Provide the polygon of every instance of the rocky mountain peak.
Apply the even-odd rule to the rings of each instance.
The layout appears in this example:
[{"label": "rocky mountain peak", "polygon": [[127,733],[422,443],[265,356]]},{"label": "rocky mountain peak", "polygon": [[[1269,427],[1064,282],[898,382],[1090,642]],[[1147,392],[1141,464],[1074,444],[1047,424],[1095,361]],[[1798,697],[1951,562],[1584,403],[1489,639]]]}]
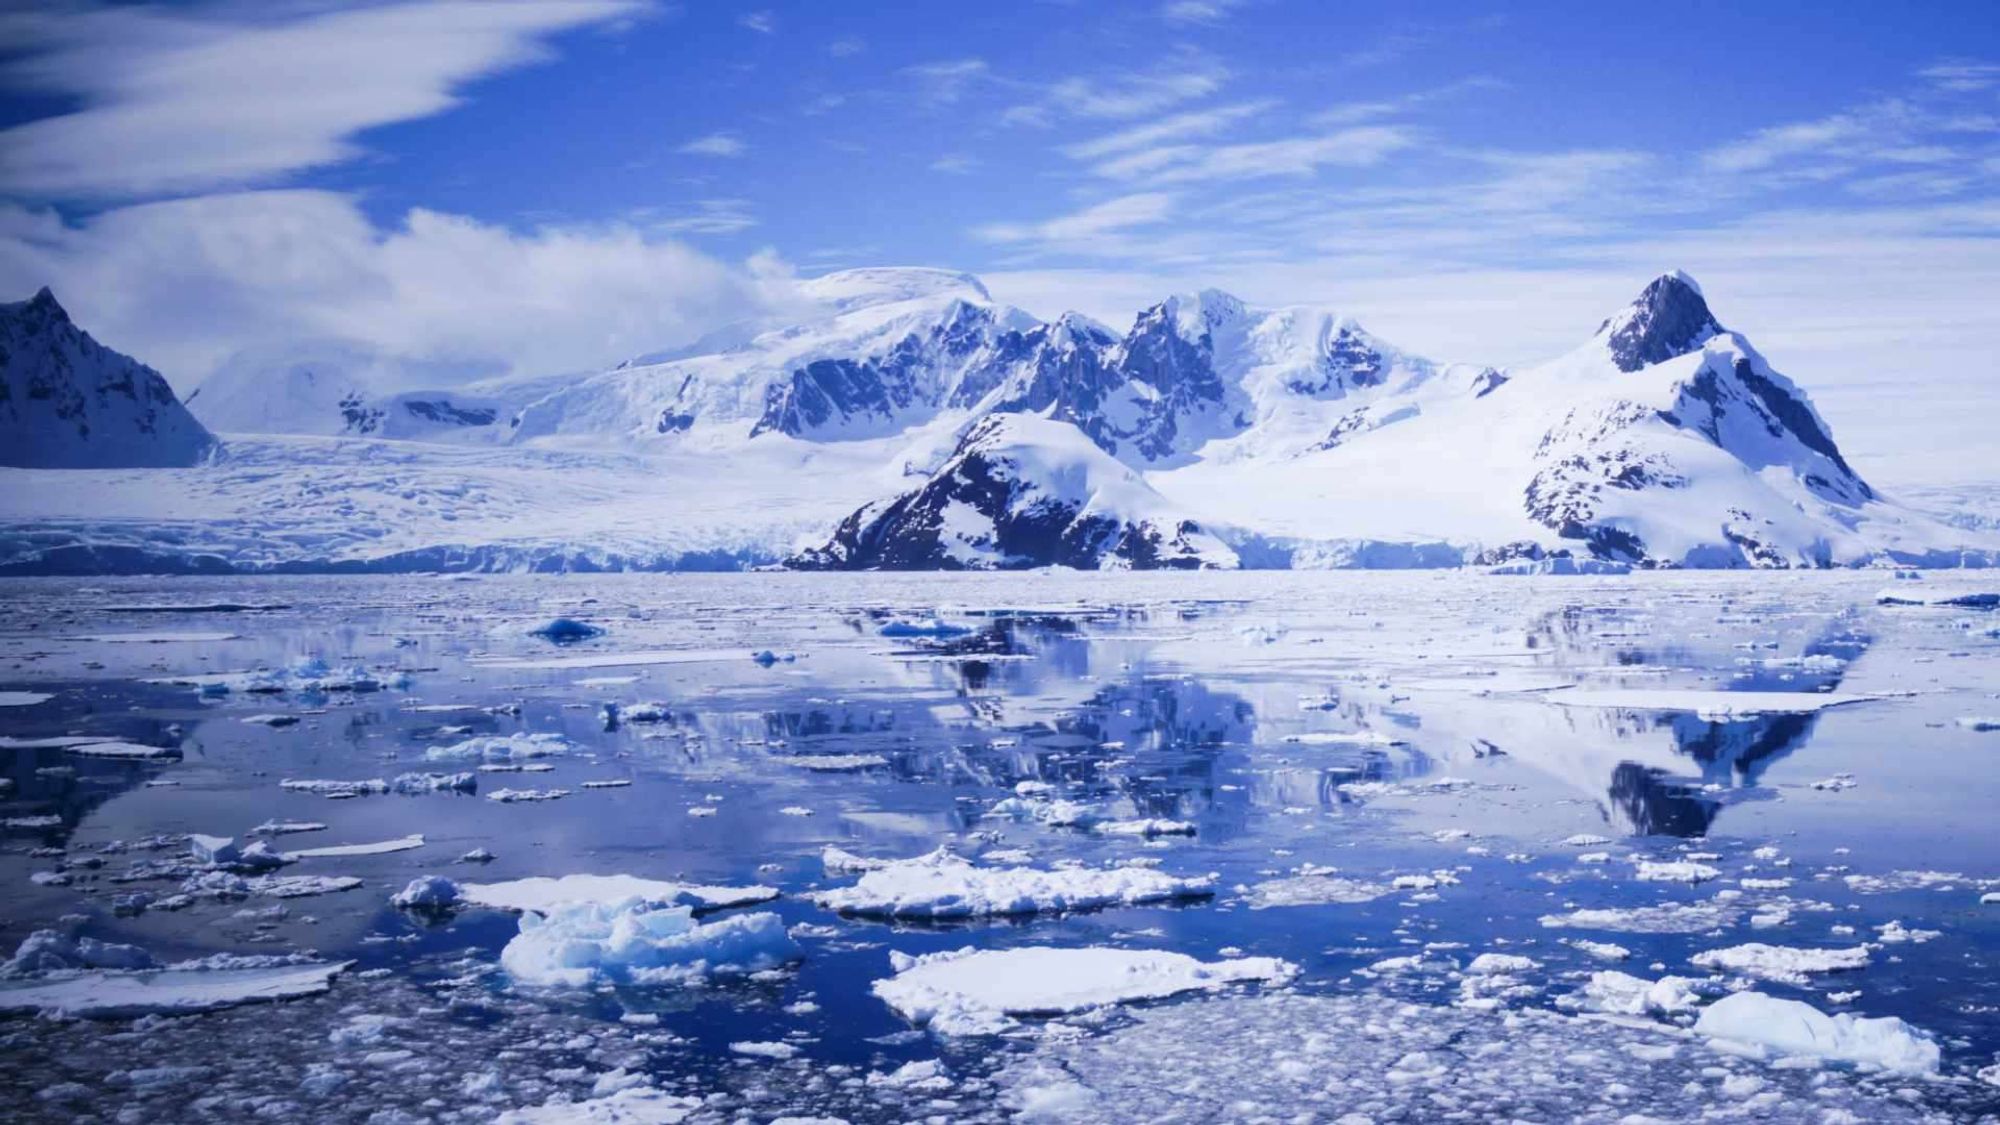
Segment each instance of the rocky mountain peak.
[{"label": "rocky mountain peak", "polygon": [[1710,311],[1700,286],[1686,273],[1676,270],[1652,280],[1633,303],[1599,327],[1598,335],[1606,344],[1618,369],[1629,372],[1691,352],[1724,329]]}]

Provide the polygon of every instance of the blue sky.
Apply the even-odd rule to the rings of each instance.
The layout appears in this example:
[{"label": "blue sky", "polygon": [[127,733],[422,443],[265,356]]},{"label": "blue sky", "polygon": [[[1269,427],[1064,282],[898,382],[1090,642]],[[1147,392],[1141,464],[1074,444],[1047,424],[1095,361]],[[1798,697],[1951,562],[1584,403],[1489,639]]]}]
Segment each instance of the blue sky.
[{"label": "blue sky", "polygon": [[[1720,314],[1808,387],[1864,456],[1903,457],[1937,426],[1974,441],[1968,407],[1992,412],[2000,279],[2000,22],[1990,4],[1507,5],[1168,0],[1127,3],[648,4],[637,0],[408,1],[366,6],[226,1],[175,6],[31,5],[1,12],[0,197],[0,285],[25,292],[50,282],[86,325],[190,387],[232,353],[335,339],[413,362],[448,360],[487,370],[565,370],[654,349],[782,302],[787,277],[860,264],[933,264],[978,271],[999,296],[1048,316],[1072,306],[1117,323],[1170,289],[1217,284],[1259,303],[1335,303],[1407,347],[1452,359],[1529,362],[1569,347],[1656,272],[1682,266],[1703,279]],[[1869,406],[1922,374],[1924,400],[1887,419]]]}]

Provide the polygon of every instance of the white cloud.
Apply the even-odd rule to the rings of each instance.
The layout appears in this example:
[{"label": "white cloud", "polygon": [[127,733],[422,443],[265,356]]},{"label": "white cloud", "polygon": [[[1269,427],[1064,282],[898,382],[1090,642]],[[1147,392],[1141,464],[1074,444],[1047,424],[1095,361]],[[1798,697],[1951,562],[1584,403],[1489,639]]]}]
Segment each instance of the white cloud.
[{"label": "white cloud", "polygon": [[976,170],[982,163],[975,157],[964,154],[946,154],[933,161],[929,166],[931,170],[954,175],[966,175]]},{"label": "white cloud", "polygon": [[1243,6],[1245,0],[1171,0],[1160,7],[1160,16],[1170,23],[1185,24],[1214,24],[1222,22],[1234,11]]},{"label": "white cloud", "polygon": [[1000,116],[1003,124],[1045,127],[1062,118],[1117,120],[1142,117],[1219,91],[1231,75],[1227,69],[1200,52],[1183,47],[1151,69],[1064,78],[1036,88],[1038,96],[1032,101],[1011,107]]},{"label": "white cloud", "polygon": [[717,132],[690,141],[680,146],[677,151],[684,154],[709,156],[730,158],[743,155],[747,150],[747,144],[734,134],[725,132]]},{"label": "white cloud", "polygon": [[749,201],[735,198],[695,200],[693,210],[680,212],[646,209],[632,213],[630,221],[646,230],[662,234],[698,234],[721,235],[737,233],[757,226],[759,222]]},{"label": "white cloud", "polygon": [[1918,75],[1945,89],[1959,93],[1979,92],[2000,84],[2000,64],[1966,60],[1940,63],[1920,70]]},{"label": "white cloud", "polygon": [[184,393],[232,353],[284,348],[306,340],[340,340],[392,357],[527,373],[575,370],[679,343],[780,300],[785,287],[765,271],[733,266],[629,223],[516,231],[434,211],[414,210],[389,229],[374,227],[351,198],[336,193],[298,190],[252,192],[143,204],[105,212],[73,227],[46,210],[0,207],[0,294],[24,296],[48,283],[85,330],[163,370]]},{"label": "white cloud", "polygon": [[1115,198],[1067,215],[1033,224],[996,224],[980,228],[974,233],[987,240],[997,242],[1015,242],[1036,241],[1056,243],[1077,243],[1099,236],[1160,222],[1172,212],[1173,198],[1165,193],[1147,192]]},{"label": "white cloud", "polygon": [[1188,146],[1157,151],[1142,161],[1126,160],[1098,167],[1101,173],[1123,178],[1143,177],[1155,183],[1243,180],[1280,176],[1310,176],[1324,166],[1365,167],[1378,164],[1394,153],[1415,144],[1415,133],[1407,128],[1391,126],[1363,126],[1330,133],[1208,147]]},{"label": "white cloud", "polygon": [[826,48],[828,54],[835,58],[844,58],[854,56],[866,51],[866,41],[857,36],[845,36],[831,41]]},{"label": "white cloud", "polygon": [[738,25],[754,32],[767,35],[775,33],[777,26],[777,18],[774,12],[766,9],[747,13],[738,18]]},{"label": "white cloud", "polygon": [[1136,149],[1148,148],[1166,141],[1208,136],[1269,109],[1278,104],[1273,100],[1262,100],[1181,113],[1103,136],[1090,141],[1069,145],[1062,150],[1071,157],[1090,160]]},{"label": "white cloud", "polygon": [[925,87],[929,99],[940,104],[950,104],[960,99],[971,85],[990,76],[989,65],[982,59],[974,58],[935,61],[911,66],[904,69],[904,73],[914,78]]},{"label": "white cloud", "polygon": [[604,22],[640,10],[639,0],[522,0],[506,4],[458,0],[406,0],[347,10],[327,10],[257,20],[244,5],[170,9],[154,6],[78,7],[0,16],[0,40],[10,44],[0,80],[12,86],[79,100],[81,108],[0,131],[0,191],[36,198],[142,196],[271,181],[292,172],[344,161],[360,153],[353,136],[371,127],[430,116],[457,104],[456,90],[475,78],[544,58],[546,37],[560,31]]}]

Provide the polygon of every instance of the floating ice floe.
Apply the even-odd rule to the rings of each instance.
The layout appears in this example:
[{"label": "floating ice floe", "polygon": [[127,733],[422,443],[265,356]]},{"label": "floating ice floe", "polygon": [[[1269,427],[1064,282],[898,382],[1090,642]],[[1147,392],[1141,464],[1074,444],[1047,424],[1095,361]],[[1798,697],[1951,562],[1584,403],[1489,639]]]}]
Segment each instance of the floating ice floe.
[{"label": "floating ice floe", "polygon": [[774,757],[774,761],[787,765],[817,772],[852,772],[889,765],[889,759],[877,754],[863,753],[858,754],[802,755],[786,755]]},{"label": "floating ice floe", "polygon": [[1761,979],[1801,985],[1807,983],[1809,974],[1859,970],[1867,967],[1870,959],[1868,947],[1864,945],[1841,949],[1797,948],[1749,943],[1733,947],[1702,952],[1691,958],[1692,963],[1711,970],[1733,972]]},{"label": "floating ice floe", "polygon": [[505,788],[486,794],[488,800],[503,803],[545,802],[561,799],[570,795],[570,791],[562,788],[527,788],[521,789]]},{"label": "floating ice floe", "polygon": [[211,643],[231,641],[241,639],[239,634],[227,632],[115,632],[63,637],[58,640],[97,643]]},{"label": "floating ice floe", "polygon": [[972,630],[968,627],[946,622],[936,617],[924,618],[903,618],[890,621],[878,627],[878,635],[893,638],[949,638],[969,634]]},{"label": "floating ice floe", "polygon": [[1541,916],[1540,922],[1544,927],[1586,929],[1634,933],[1700,933],[1732,925],[1741,915],[1740,911],[1710,902],[1668,903],[1651,906],[1624,908],[1585,908],[1562,914]]},{"label": "floating ice floe", "polygon": [[557,877],[538,876],[501,882],[460,884],[459,893],[466,904],[511,911],[545,913],[576,904],[612,904],[634,899],[653,907],[685,906],[699,912],[770,901],[781,894],[776,888],[755,885],[739,887],[691,884],[643,878],[625,874],[574,874]]},{"label": "floating ice floe", "polygon": [[424,754],[426,760],[436,762],[519,762],[566,754],[572,747],[566,738],[554,733],[472,737],[452,744],[427,748]]},{"label": "floating ice floe", "polygon": [[1640,881],[1695,884],[1720,877],[1721,873],[1717,868],[1689,860],[1660,861],[1634,860],[1634,878]]},{"label": "floating ice floe", "polygon": [[1256,957],[1205,963],[1183,953],[1094,947],[1076,948],[1034,947],[984,950],[967,948],[913,957],[892,951],[893,977],[873,983],[872,992],[907,1020],[946,1035],[994,1034],[1009,1029],[1015,1016],[1059,1015],[1125,1002],[1157,999],[1194,991],[1215,991],[1235,982],[1284,983],[1296,975],[1297,966],[1275,958]]},{"label": "floating ice floe", "polygon": [[351,965],[351,961],[263,968],[169,969],[129,972],[90,972],[45,980],[0,982],[0,1010],[35,1011],[47,1015],[78,1018],[126,1018],[147,1015],[185,1015],[251,1003],[295,998],[327,992],[334,977]]},{"label": "floating ice floe", "polygon": [[445,774],[423,773],[408,773],[398,776],[393,783],[380,778],[351,780],[319,779],[285,779],[280,782],[280,788],[290,791],[309,793],[333,799],[350,799],[365,796],[385,794],[392,791],[409,794],[449,791],[472,792],[476,786],[476,777],[469,773]]},{"label": "floating ice floe", "polygon": [[1139,818],[1128,820],[1120,820],[1100,822],[1092,826],[1094,831],[1105,835],[1153,838],[1164,836],[1193,836],[1197,834],[1197,826],[1191,822],[1161,818]]},{"label": "floating ice floe", "polygon": [[1373,731],[1353,732],[1308,732],[1283,736],[1283,742],[1290,744],[1316,746],[1345,746],[1374,748],[1404,745],[1404,741]]},{"label": "floating ice floe", "polygon": [[444,910],[456,905],[461,901],[460,887],[453,881],[441,876],[422,876],[412,880],[391,898],[391,904],[397,908],[420,911],[427,910]]},{"label": "floating ice floe", "polygon": [[1331,904],[1351,904],[1371,901],[1392,893],[1393,888],[1384,884],[1346,878],[1336,874],[1335,869],[1307,865],[1293,875],[1261,882],[1251,886],[1247,900],[1252,909]]},{"label": "floating ice floe", "polygon": [[1541,559],[1520,559],[1496,565],[1488,569],[1487,574],[1502,576],[1616,576],[1629,575],[1632,571],[1631,565],[1623,562],[1590,558],[1574,558],[1566,556],[1554,556]]},{"label": "floating ice floe", "polygon": [[2000,717],[1988,716],[1959,717],[1956,724],[1965,729],[1976,732],[1993,732],[2000,731]]},{"label": "floating ice floe", "polygon": [[443,773],[421,772],[410,772],[399,775],[390,781],[389,788],[398,794],[413,795],[441,792],[474,793],[477,789],[477,776],[468,772]]},{"label": "floating ice floe", "polygon": [[741,649],[717,649],[711,650],[677,649],[612,653],[588,653],[540,658],[508,658],[476,661],[475,666],[486,669],[530,670],[572,670],[734,661],[741,658]]},{"label": "floating ice floe", "polygon": [[821,906],[840,913],[869,917],[939,919],[1033,914],[1206,897],[1212,894],[1213,876],[1178,877],[1144,867],[1043,869],[980,867],[941,848],[924,856],[884,863],[868,869],[854,886],[819,892],[812,897]]},{"label": "floating ice floe", "polygon": [[300,717],[294,714],[278,713],[267,713],[244,717],[238,721],[248,725],[259,725],[275,729],[293,726],[300,722]]},{"label": "floating ice floe", "polygon": [[178,748],[162,747],[126,741],[92,741],[79,744],[66,745],[62,748],[64,753],[82,757],[127,760],[148,760],[180,758],[183,754]]},{"label": "floating ice floe", "polygon": [[362,879],[345,876],[287,876],[265,875],[242,880],[249,893],[276,898],[307,897],[356,889],[363,885]]},{"label": "floating ice floe", "polygon": [[245,835],[256,836],[269,836],[304,833],[327,830],[328,825],[320,822],[280,820],[268,820],[249,830]]},{"label": "floating ice floe", "polygon": [[703,1106],[702,1098],[669,1094],[650,1086],[639,1086],[617,1090],[605,1096],[575,1102],[551,1101],[539,1106],[510,1110],[493,1119],[495,1125],[677,1125]]},{"label": "floating ice floe", "polygon": [[66,1018],[124,1018],[155,1014],[170,1015],[189,1014],[247,1003],[291,998],[323,992],[351,962],[329,963],[278,957],[244,957],[225,955],[156,968],[150,954],[140,947],[71,937],[50,929],[32,933],[0,968],[0,1011],[29,1011]]},{"label": "floating ice floe", "polygon": [[309,848],[286,853],[290,858],[297,859],[335,857],[355,857],[387,854],[419,848],[425,844],[425,837],[419,833],[391,840],[359,844],[337,845]]},{"label": "floating ice floe", "polygon": [[1748,991],[1727,996],[1704,1009],[1694,1028],[1697,1034],[1748,1046],[1765,1056],[1813,1058],[1867,1065],[1894,1072],[1919,1075],[1936,1074],[1941,1056],[1940,1047],[1927,1035],[1897,1017],[1865,1018],[1845,1013],[1830,1016],[1805,1003]]},{"label": "floating ice floe", "polygon": [[25,691],[0,691],[0,707],[24,707],[38,705],[54,698],[52,693]]},{"label": "floating ice floe", "polygon": [[658,907],[636,897],[613,903],[580,902],[557,907],[546,914],[524,912],[519,933],[501,952],[501,966],[518,982],[542,986],[585,987],[606,983],[673,984],[698,982],[717,975],[741,975],[777,968],[803,955],[778,915],[764,912],[734,915],[710,923],[697,922],[688,907]]},{"label": "floating ice floe", "polygon": [[289,692],[316,693],[369,693],[408,685],[408,673],[394,672],[379,675],[359,665],[336,669],[320,658],[308,658],[281,669],[269,669],[235,673],[198,674],[150,679],[146,683],[197,688],[206,694],[276,694]]},{"label": "floating ice floe", "polygon": [[1693,980],[1676,976],[1665,976],[1656,981],[1649,981],[1618,971],[1605,970],[1593,972],[1579,992],[1560,1001],[1565,1006],[1595,1012],[1618,1015],[1643,1016],[1665,1015],[1693,1009],[1699,1004],[1699,996],[1692,991]]},{"label": "floating ice floe", "polygon": [[1544,693],[1538,697],[1551,704],[1569,707],[1661,712],[1689,712],[1701,717],[1731,718],[1775,714],[1809,714],[1833,707],[1873,701],[1881,696],[1819,692],[1720,691],[1687,689],[1571,689]]}]

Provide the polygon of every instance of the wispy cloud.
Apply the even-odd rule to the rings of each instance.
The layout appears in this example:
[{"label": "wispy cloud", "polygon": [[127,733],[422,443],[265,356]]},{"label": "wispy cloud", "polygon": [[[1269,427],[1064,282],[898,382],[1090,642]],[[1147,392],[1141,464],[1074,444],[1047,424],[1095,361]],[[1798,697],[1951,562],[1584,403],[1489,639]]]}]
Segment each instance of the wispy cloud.
[{"label": "wispy cloud", "polygon": [[958,59],[940,60],[905,67],[903,73],[914,79],[925,88],[926,95],[935,103],[948,105],[959,100],[971,86],[990,76],[990,67],[984,59],[970,57]]},{"label": "wispy cloud", "polygon": [[1161,222],[1172,213],[1174,199],[1167,193],[1145,192],[1114,198],[1069,214],[1040,222],[1024,224],[995,224],[977,228],[974,233],[985,240],[1002,243],[1035,241],[1059,243],[1074,242]]},{"label": "wispy cloud", "polygon": [[1229,69],[1198,51],[1182,48],[1151,69],[1062,78],[1039,88],[1036,99],[1011,107],[1002,114],[1003,124],[1045,126],[1064,118],[1115,120],[1143,117],[1218,92],[1230,77]]},{"label": "wispy cloud", "polygon": [[743,155],[748,149],[747,143],[733,133],[717,132],[694,139],[680,146],[677,151],[684,154],[731,158]]},{"label": "wispy cloud", "polygon": [[846,58],[861,54],[866,50],[866,41],[856,36],[843,36],[828,43],[826,50],[828,55],[835,58]]},{"label": "wispy cloud", "polygon": [[35,198],[143,196],[260,182],[353,158],[361,151],[352,138],[368,128],[435,115],[456,105],[460,88],[474,79],[546,57],[546,37],[563,30],[613,21],[641,10],[640,0],[526,0],[505,5],[407,0],[347,10],[276,6],[279,15],[262,18],[255,7],[64,6],[0,16],[0,38],[9,43],[0,78],[7,85],[78,100],[81,108],[0,131],[0,190]]},{"label": "wispy cloud", "polygon": [[1960,93],[1980,92],[2000,84],[2000,64],[1968,60],[1955,60],[1936,64],[1918,71],[1919,75],[1941,88]]},{"label": "wispy cloud", "polygon": [[947,174],[960,175],[970,174],[980,166],[981,162],[974,156],[963,154],[946,154],[931,162],[929,166],[931,170]]},{"label": "wispy cloud", "polygon": [[1210,146],[1186,145],[1140,150],[1097,165],[1094,169],[1099,174],[1122,179],[1144,179],[1157,184],[1253,180],[1262,178],[1308,176],[1327,166],[1366,167],[1381,163],[1388,156],[1416,144],[1416,131],[1400,126],[1364,126],[1341,130],[1260,141]]},{"label": "wispy cloud", "polygon": [[1260,100],[1177,114],[1065,147],[1063,151],[1073,158],[1091,160],[1133,150],[1153,147],[1164,142],[1208,136],[1265,111],[1278,104],[1275,100]]},{"label": "wispy cloud", "polygon": [[1244,6],[1246,0],[1170,0],[1160,7],[1160,16],[1171,24],[1215,24],[1223,22],[1235,11]]},{"label": "wispy cloud", "polygon": [[769,10],[757,10],[740,15],[737,21],[739,25],[754,32],[767,35],[774,34],[777,29],[777,15]]},{"label": "wispy cloud", "polygon": [[748,200],[733,198],[696,200],[692,211],[675,212],[647,209],[635,212],[632,217],[633,221],[647,230],[662,234],[723,235],[738,233],[757,226],[759,222]]}]

